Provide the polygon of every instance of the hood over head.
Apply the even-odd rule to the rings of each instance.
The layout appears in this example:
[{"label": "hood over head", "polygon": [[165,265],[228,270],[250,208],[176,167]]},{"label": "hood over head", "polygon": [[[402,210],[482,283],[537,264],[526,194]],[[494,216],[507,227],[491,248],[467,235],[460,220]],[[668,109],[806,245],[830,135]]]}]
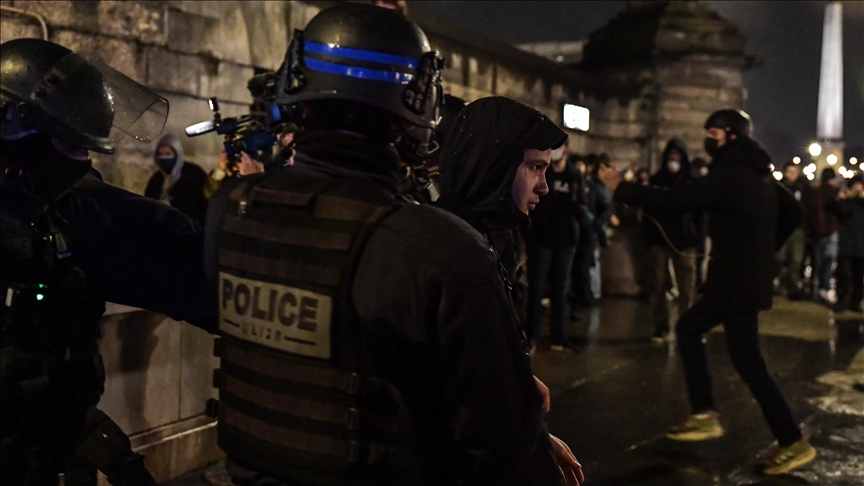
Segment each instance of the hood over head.
[{"label": "hood over head", "polygon": [[178,138],[171,134],[167,134],[161,137],[155,146],[153,156],[155,161],[158,157],[158,147],[164,145],[170,146],[176,154],[176,162],[169,175],[171,179],[175,182],[179,179],[182,172],[182,168],[185,161],[185,157],[183,148]]},{"label": "hood over head", "polygon": [[547,150],[561,147],[567,138],[567,134],[546,116],[534,109],[516,101],[505,97],[486,97],[469,104],[456,118],[445,139],[439,162],[441,196],[438,205],[460,216],[481,232],[503,229],[514,229],[529,222],[527,216],[518,209],[510,193],[517,169],[523,160],[525,149]]},{"label": "hood over head", "polygon": [[669,155],[673,149],[676,149],[682,153],[681,166],[681,172],[685,172],[689,174],[691,171],[691,165],[688,152],[686,148],[686,144],[680,139],[674,138],[669,140],[664,150],[662,158],[662,168],[667,171],[668,167]]}]

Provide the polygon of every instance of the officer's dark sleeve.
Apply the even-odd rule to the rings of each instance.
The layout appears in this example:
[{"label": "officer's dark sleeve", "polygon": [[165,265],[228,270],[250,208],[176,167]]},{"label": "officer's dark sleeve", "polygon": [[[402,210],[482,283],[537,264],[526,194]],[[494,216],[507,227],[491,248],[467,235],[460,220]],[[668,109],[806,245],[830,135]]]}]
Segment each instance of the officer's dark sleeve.
[{"label": "officer's dark sleeve", "polygon": [[716,209],[723,204],[723,180],[713,172],[706,176],[687,183],[668,188],[627,182],[620,183],[614,193],[614,200],[617,202],[649,209],[678,213],[695,211]]},{"label": "officer's dark sleeve", "polygon": [[92,179],[75,188],[79,203],[72,218],[73,242],[79,251],[82,262],[96,270],[105,300],[164,313],[173,319],[186,321],[211,332],[215,330],[217,305],[215,292],[207,285],[203,262],[203,229],[187,216],[164,204]]},{"label": "officer's dark sleeve", "polygon": [[461,220],[436,208],[417,206],[402,209],[386,221],[370,239],[354,280],[354,302],[360,315],[399,338],[402,357],[398,365],[386,367],[401,385],[407,403],[414,403],[417,425],[427,443],[430,455],[451,457],[431,466],[450,467],[451,481],[463,484],[557,484],[556,473],[543,423],[540,399],[493,253],[482,237]]}]

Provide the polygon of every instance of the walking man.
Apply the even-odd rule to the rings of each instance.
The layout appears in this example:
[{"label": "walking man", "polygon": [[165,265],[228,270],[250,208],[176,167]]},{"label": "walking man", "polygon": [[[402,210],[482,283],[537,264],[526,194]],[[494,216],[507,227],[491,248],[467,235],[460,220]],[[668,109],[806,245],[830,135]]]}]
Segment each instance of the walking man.
[{"label": "walking man", "polygon": [[682,441],[700,441],[724,436],[714,399],[703,336],[718,325],[723,324],[732,365],[750,389],[780,447],[759,467],[763,473],[773,475],[782,474],[813,461],[817,452],[802,435],[780,390],[767,368],[759,346],[758,313],[772,306],[772,281],[778,270],[774,252],[800,222],[801,212],[792,196],[769,178],[772,166],[769,155],[751,137],[751,123],[748,114],[737,110],[721,110],[711,115],[706,122],[705,150],[712,158],[712,171],[705,177],[682,186],[666,189],[623,182],[617,171],[607,167],[601,169],[600,176],[619,202],[656,209],[688,211],[703,210],[708,212],[713,250],[703,297],[678,320],[676,334],[684,367],[692,414],[681,425],[668,429],[667,438]]}]

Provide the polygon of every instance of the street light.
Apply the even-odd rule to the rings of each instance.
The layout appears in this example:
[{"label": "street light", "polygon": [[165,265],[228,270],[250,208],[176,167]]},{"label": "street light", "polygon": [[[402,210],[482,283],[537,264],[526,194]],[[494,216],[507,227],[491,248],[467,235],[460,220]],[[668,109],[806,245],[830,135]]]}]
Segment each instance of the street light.
[{"label": "street light", "polygon": [[838,158],[837,155],[833,154],[829,154],[826,159],[828,164],[830,165],[834,165],[838,162]]},{"label": "street light", "polygon": [[783,175],[782,173],[778,171],[774,171],[773,173],[773,177],[778,181],[780,181],[783,179]]},{"label": "street light", "polygon": [[797,156],[795,156],[794,158],[793,156],[792,162],[797,165],[798,164],[800,164],[801,160],[801,158]]},{"label": "street light", "polygon": [[858,163],[858,159],[856,157],[852,157],[849,159],[849,163],[852,165],[856,165]]},{"label": "street light", "polygon": [[810,145],[808,149],[811,156],[815,157],[820,155],[822,151],[822,147],[818,143],[814,143]]}]

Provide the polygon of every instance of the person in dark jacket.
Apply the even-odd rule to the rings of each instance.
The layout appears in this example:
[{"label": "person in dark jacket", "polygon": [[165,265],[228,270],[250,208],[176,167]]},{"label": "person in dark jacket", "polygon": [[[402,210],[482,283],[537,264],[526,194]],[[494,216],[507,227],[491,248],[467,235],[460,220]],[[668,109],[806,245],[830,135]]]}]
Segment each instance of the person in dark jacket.
[{"label": "person in dark jacket", "polygon": [[[802,223],[792,234],[779,250],[778,255],[781,265],[781,287],[788,297],[794,299],[799,299],[803,297],[803,287],[802,283],[804,258],[807,244],[805,225]],[[804,201],[808,195],[810,188],[806,180],[800,177],[800,170],[798,165],[790,162],[783,167],[783,176],[782,183],[793,195],[803,209]]]},{"label": "person in dark jacket", "polygon": [[[310,314],[317,320],[305,335],[333,343],[334,352],[322,357],[297,344],[269,343],[226,322],[221,328],[226,346],[240,353],[222,357],[222,372],[230,379],[268,392],[266,397],[254,397],[220,385],[220,413],[240,417],[238,421],[219,420],[219,443],[229,459],[225,467],[238,484],[351,484],[355,485],[410,484],[557,484],[562,477],[555,454],[567,447],[551,438],[542,422],[544,401],[532,373],[497,260],[486,238],[458,216],[431,205],[400,204],[399,156],[393,144],[412,126],[435,129],[443,61],[430,47],[423,30],[402,15],[366,4],[341,2],[317,14],[302,31],[296,31],[287,54],[295,60],[282,65],[276,103],[301,114],[295,166],[227,181],[208,209],[206,257],[214,284],[228,278],[281,283],[293,292],[330,293],[335,303],[325,319],[318,303],[332,302],[326,294],[316,298]],[[474,203],[476,222],[504,222],[499,210],[509,208],[491,194],[482,194]],[[447,138],[453,154],[485,156],[493,147]],[[236,319],[279,332],[289,325],[247,314]],[[467,170],[498,172],[492,160],[511,170],[510,159],[483,159],[487,164],[459,164]],[[328,405],[348,417],[304,406],[289,408],[299,398]],[[367,68],[357,54],[395,64],[390,70]],[[283,377],[261,380],[241,370],[251,368]],[[263,198],[239,211],[239,198],[247,188],[250,199]],[[357,408],[369,410],[374,420],[355,422]],[[304,320],[295,298],[291,319]],[[568,454],[571,478],[580,467]],[[356,66],[378,77],[356,76]],[[483,129],[480,120],[470,117],[472,128]],[[311,435],[314,440],[296,442],[292,437]],[[474,137],[487,140],[491,132],[476,132]],[[316,58],[325,51],[333,63]]]},{"label": "person in dark jacket", "polygon": [[[648,247],[651,279],[652,317],[654,328],[653,341],[663,343],[669,331],[669,305],[666,297],[667,285],[671,278],[669,270],[669,260],[673,264],[678,291],[677,302],[680,316],[692,305],[695,292],[695,272],[696,258],[695,249],[699,243],[700,237],[698,229],[700,225],[698,213],[684,213],[677,211],[654,211],[646,210],[643,216],[643,238]],[[649,180],[650,185],[667,188],[677,187],[693,180],[688,154],[683,142],[677,139],[671,139],[667,144],[663,154],[661,167]]]},{"label": "person in dark jacket", "polygon": [[[535,110],[516,101],[502,97],[489,97],[480,99],[468,105],[459,115],[446,136],[439,161],[441,197],[436,201],[436,205],[458,215],[486,237],[489,246],[498,259],[501,278],[506,286],[512,290],[513,262],[502,256],[502,249],[512,253],[513,237],[530,225],[529,213],[536,208],[542,195],[548,192],[545,173],[550,164],[552,150],[561,147],[566,139],[566,134],[548,118]],[[572,470],[572,464],[559,462],[564,471],[572,471],[581,478],[581,471]],[[550,436],[557,452],[560,444],[557,438]],[[517,324],[514,310],[510,310]]]},{"label": "person in dark jacket", "polygon": [[859,174],[848,180],[848,188],[840,192],[835,200],[829,204],[829,209],[838,217],[840,224],[838,248],[837,285],[837,297],[836,310],[847,310],[862,313],[862,299],[864,299],[864,178]]},{"label": "person in dark jacket", "polygon": [[98,344],[100,322],[107,301],[162,312],[208,330],[215,330],[215,295],[209,291],[203,265],[203,233],[200,227],[179,211],[105,183],[92,167],[90,152],[113,153],[112,126],[142,141],[159,135],[169,108],[166,100],[90,56],[40,39],[16,39],[0,45],[0,110],[0,282],[6,303],[0,309],[0,455],[0,482],[4,485],[55,486],[62,472],[68,485],[96,485],[96,469],[105,473],[113,485],[156,486],[122,429],[97,407],[106,378]]},{"label": "person in dark jacket", "polygon": [[677,321],[676,332],[693,414],[679,426],[671,428],[666,435],[673,440],[692,441],[705,440],[725,435],[716,411],[703,336],[713,328],[723,323],[732,364],[750,389],[779,444],[779,450],[760,467],[765,474],[781,474],[814,460],[817,451],[803,437],[779,388],[769,373],[759,346],[758,313],[772,306],[773,280],[778,270],[774,253],[795,226],[800,225],[801,213],[793,198],[770,178],[772,165],[769,155],[749,136],[752,130],[748,115],[736,110],[722,110],[711,115],[705,125],[707,136],[705,143],[706,152],[712,156],[712,170],[706,177],[669,189],[621,182],[620,174],[605,167],[600,174],[608,186],[615,189],[616,201],[656,210],[705,211],[709,212],[709,234],[714,244],[703,296]]},{"label": "person in dark jacket", "polygon": [[528,240],[529,246],[528,272],[529,280],[529,292],[528,313],[525,327],[527,337],[533,349],[536,345],[539,335],[541,304],[548,283],[549,287],[551,347],[552,351],[566,351],[571,349],[565,337],[565,313],[567,286],[579,236],[579,219],[584,212],[584,192],[581,192],[581,174],[567,162],[567,143],[552,152],[551,168],[545,172],[546,182],[549,192],[541,197],[535,209],[530,213],[531,227]]},{"label": "person in dark jacket", "polygon": [[839,222],[836,215],[827,209],[838,195],[840,179],[836,177],[835,170],[827,168],[822,171],[820,185],[811,191],[805,201],[805,220],[808,237],[813,241],[814,251],[813,271],[817,284],[814,288],[814,296],[827,303],[831,304],[836,303],[836,297],[831,295],[831,279],[838,252]]},{"label": "person in dark jacket", "polygon": [[599,255],[600,247],[608,245],[606,233],[606,226],[614,212],[607,189],[597,178],[597,170],[601,157],[591,153],[586,159],[585,163],[576,165],[583,179],[583,189],[585,196],[585,211],[579,222],[579,239],[571,273],[571,284],[573,295],[571,317],[575,318],[577,309],[591,306],[600,296],[600,262]]},{"label": "person in dark jacket", "polygon": [[175,136],[168,134],[160,139],[154,151],[154,162],[158,170],[150,178],[145,189],[145,197],[158,200],[177,209],[199,224],[203,224],[207,207],[207,200],[206,195],[208,180],[208,176],[202,168],[195,164],[186,160],[181,143]]}]

